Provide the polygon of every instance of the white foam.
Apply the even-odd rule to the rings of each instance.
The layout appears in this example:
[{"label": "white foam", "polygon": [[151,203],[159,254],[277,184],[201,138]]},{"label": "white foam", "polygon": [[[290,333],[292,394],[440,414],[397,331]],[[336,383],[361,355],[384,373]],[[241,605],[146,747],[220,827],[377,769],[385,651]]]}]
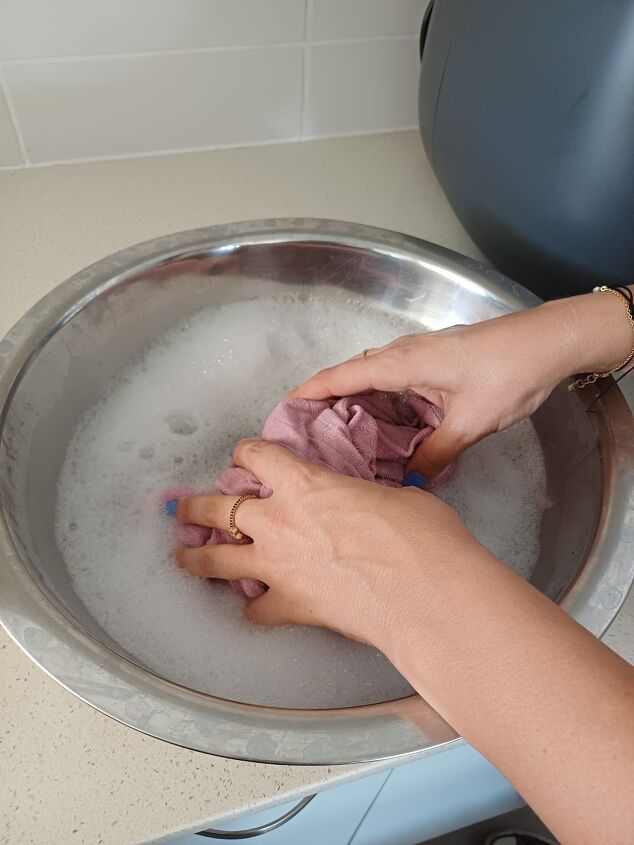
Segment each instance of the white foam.
[{"label": "white foam", "polygon": [[[213,490],[213,481],[227,464],[232,446],[240,437],[257,435],[268,413],[288,390],[321,367],[416,328],[411,324],[351,300],[311,297],[310,306],[290,296],[227,305],[205,311],[167,333],[113,383],[102,399],[81,418],[68,447],[59,483],[56,534],[77,594],[103,629],[130,654],[157,673],[195,689],[238,700],[278,706],[327,707],[376,702],[408,693],[409,686],[379,652],[325,631],[308,628],[268,630],[246,623],[241,612],[243,600],[225,587],[195,578],[177,569],[171,559],[173,525],[159,510],[156,499],[164,489],[181,485]],[[479,538],[527,577],[535,564],[545,483],[543,461],[532,426],[528,423],[480,444],[465,457],[457,476],[438,493],[457,507]]]},{"label": "white foam", "polygon": [[543,510],[548,506],[545,469],[542,451],[531,421],[526,419],[507,430],[486,438],[463,454],[454,477],[434,490],[437,495],[457,510],[479,541],[525,578],[530,578],[539,554],[539,534]]}]

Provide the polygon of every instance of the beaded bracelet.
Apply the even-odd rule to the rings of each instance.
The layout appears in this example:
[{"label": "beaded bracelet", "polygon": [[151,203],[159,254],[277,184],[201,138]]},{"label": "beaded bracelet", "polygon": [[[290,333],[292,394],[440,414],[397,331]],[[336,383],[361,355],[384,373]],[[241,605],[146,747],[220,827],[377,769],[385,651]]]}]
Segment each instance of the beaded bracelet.
[{"label": "beaded bracelet", "polygon": [[[634,335],[634,297],[628,287],[620,286],[612,287],[604,285],[594,287],[593,293],[608,292],[618,297],[625,305],[627,316],[632,328]],[[609,376],[626,366],[634,357],[634,339],[632,347],[627,357],[615,367],[608,372],[598,373],[591,373],[577,379],[568,386],[568,390],[572,390],[584,387],[594,383],[599,379]]]}]

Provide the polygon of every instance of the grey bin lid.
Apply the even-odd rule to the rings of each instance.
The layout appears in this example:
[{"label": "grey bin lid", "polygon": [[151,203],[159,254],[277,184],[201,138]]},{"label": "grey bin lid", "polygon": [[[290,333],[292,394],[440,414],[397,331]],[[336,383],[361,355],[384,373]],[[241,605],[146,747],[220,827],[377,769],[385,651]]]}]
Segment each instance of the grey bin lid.
[{"label": "grey bin lid", "polygon": [[633,283],[634,267],[634,2],[595,3],[561,0],[555,3],[513,2],[502,0],[432,0],[421,29],[421,63],[419,97],[420,128],[424,145],[438,179],[465,229],[496,268],[545,298],[586,291],[599,282],[609,284]]}]

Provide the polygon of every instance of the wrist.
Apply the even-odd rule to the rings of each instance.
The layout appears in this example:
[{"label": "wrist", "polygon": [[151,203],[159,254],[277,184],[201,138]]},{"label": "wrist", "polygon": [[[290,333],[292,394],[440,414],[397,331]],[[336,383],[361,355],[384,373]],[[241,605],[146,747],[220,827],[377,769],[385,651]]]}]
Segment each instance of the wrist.
[{"label": "wrist", "polygon": [[549,600],[476,541],[474,545],[464,548],[461,558],[453,558],[438,569],[431,582],[426,578],[428,590],[423,602],[410,595],[399,625],[393,627],[387,648],[380,647],[395,667],[424,699],[458,731],[465,732],[468,726],[471,696],[479,685],[497,686],[509,663],[516,664],[518,655],[524,651],[532,630],[539,631],[543,616],[563,615]]},{"label": "wrist", "polygon": [[455,536],[435,553],[428,548],[425,565],[421,570],[420,556],[416,561],[417,574],[409,580],[410,587],[406,590],[399,588],[397,593],[386,599],[391,611],[386,619],[381,642],[376,644],[413,686],[426,697],[431,693],[428,682],[435,676],[438,662],[442,660],[456,627],[456,608],[470,603],[472,594],[482,576],[488,577],[489,570],[505,569],[503,564],[465,529],[463,536]]},{"label": "wrist", "polygon": [[631,351],[634,339],[631,324],[628,319],[626,305],[622,298],[608,292],[600,292],[581,295],[547,304],[540,307],[556,309],[561,322],[562,330],[568,336],[564,378],[577,373],[594,372],[608,372],[619,366]]}]

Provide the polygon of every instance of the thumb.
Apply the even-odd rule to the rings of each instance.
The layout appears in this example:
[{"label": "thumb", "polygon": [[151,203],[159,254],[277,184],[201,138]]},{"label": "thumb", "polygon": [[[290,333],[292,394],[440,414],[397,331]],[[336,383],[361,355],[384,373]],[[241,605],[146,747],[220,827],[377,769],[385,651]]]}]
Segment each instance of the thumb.
[{"label": "thumb", "polygon": [[416,471],[429,479],[435,478],[464,451],[480,439],[481,435],[465,430],[464,422],[457,414],[449,412],[437,429],[422,443],[418,447],[407,464],[406,472]]}]

